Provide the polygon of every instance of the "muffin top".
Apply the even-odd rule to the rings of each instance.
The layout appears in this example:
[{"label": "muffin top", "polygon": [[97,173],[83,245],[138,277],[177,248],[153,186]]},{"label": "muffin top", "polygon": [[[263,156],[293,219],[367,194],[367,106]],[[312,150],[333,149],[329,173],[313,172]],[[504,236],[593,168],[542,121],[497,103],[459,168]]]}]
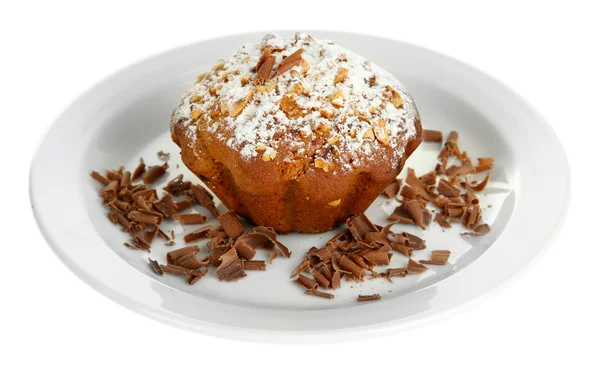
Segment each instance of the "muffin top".
[{"label": "muffin top", "polygon": [[344,171],[367,165],[383,156],[391,158],[391,168],[397,168],[408,141],[415,137],[419,116],[414,103],[401,83],[389,73],[367,60],[327,40],[317,40],[308,35],[299,33],[290,38],[267,34],[260,43],[250,43],[243,46],[231,57],[220,59],[209,72],[200,75],[195,85],[186,92],[171,117],[172,125],[183,124],[189,143],[200,134],[207,134],[239,152],[241,159],[288,163],[309,157],[313,168],[335,173],[339,170]]}]

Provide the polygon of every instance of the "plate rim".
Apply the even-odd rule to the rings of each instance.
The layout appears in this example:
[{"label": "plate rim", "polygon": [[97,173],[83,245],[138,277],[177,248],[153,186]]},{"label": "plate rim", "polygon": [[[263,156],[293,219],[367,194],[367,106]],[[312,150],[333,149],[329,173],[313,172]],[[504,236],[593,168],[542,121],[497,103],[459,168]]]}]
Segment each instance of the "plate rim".
[{"label": "plate rim", "polygon": [[[29,195],[34,216],[40,232],[52,250],[65,265],[82,280],[103,295],[132,310],[158,321],[186,329],[203,332],[212,335],[241,340],[250,340],[274,342],[305,342],[309,343],[329,341],[335,336],[335,341],[344,340],[354,340],[360,337],[385,335],[429,323],[446,315],[458,312],[477,302],[490,297],[524,274],[542,257],[556,238],[562,228],[570,206],[571,188],[571,170],[565,150],[551,125],[529,102],[501,81],[490,75],[464,62],[431,49],[396,39],[363,33],[321,30],[311,30],[306,33],[317,33],[355,35],[367,38],[374,38],[390,43],[400,44],[422,50],[446,61],[451,61],[462,67],[476,73],[503,88],[527,108],[548,131],[560,150],[556,153],[564,160],[565,168],[564,198],[555,223],[540,246],[517,270],[509,274],[500,282],[489,287],[483,292],[469,299],[462,300],[458,303],[447,308],[401,320],[391,320],[383,324],[375,324],[363,327],[310,332],[261,330],[231,327],[208,323],[188,323],[188,319],[180,315],[167,315],[119,293],[89,274],[70,258],[53,238],[50,230],[46,227],[37,207],[35,188],[36,166],[43,144],[51,131],[69,110],[91,92],[126,71],[134,69],[159,57],[189,48],[198,47],[203,43],[249,35],[248,33],[239,33],[204,39],[156,53],[123,67],[104,77],[82,92],[68,104],[46,129],[38,141],[31,163],[29,173]],[[292,30],[274,30],[273,32],[289,34]],[[266,33],[259,31],[249,33],[254,35]],[[444,279],[434,285],[444,284]],[[482,258],[487,254],[489,250],[482,254]]]}]

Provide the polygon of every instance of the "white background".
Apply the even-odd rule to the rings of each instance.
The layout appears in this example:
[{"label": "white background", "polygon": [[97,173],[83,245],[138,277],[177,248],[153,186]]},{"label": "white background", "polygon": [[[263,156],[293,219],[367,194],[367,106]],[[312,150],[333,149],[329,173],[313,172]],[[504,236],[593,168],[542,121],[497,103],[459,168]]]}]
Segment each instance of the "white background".
[{"label": "white background", "polygon": [[[429,1],[289,1],[197,1],[167,2],[157,7],[151,1],[3,2],[0,6],[0,80],[2,184],[0,249],[3,255],[0,276],[0,354],[6,366],[58,363],[64,366],[165,365],[172,363],[203,366],[212,363],[252,365],[339,365],[391,363],[395,365],[457,365],[596,364],[599,321],[600,240],[598,234],[598,159],[600,59],[598,55],[599,12],[591,7],[594,1],[544,2]],[[345,344],[304,346],[255,344],[214,338],[175,329],[131,312],[101,295],[74,276],[49,249],[35,226],[27,193],[29,164],[35,148],[50,123],[76,96],[108,74],[139,59],[170,48],[219,35],[280,28],[347,30],[386,36],[434,49],[469,63],[508,84],[547,117],[566,149],[572,172],[572,203],[564,228],[547,253],[524,275],[465,311],[422,328],[388,337]]]}]

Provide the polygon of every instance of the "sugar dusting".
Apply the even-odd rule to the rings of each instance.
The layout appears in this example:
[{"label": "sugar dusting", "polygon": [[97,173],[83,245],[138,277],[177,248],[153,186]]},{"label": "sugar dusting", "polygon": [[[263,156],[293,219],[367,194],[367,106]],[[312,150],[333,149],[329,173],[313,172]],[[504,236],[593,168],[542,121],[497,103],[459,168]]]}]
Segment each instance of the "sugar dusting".
[{"label": "sugar dusting", "polygon": [[[307,154],[309,146],[317,146],[312,152],[342,170],[350,170],[371,160],[375,150],[384,148],[385,144],[369,135],[376,123],[383,120],[388,137],[387,143],[397,157],[403,156],[407,141],[416,135],[415,126],[418,114],[413,101],[399,81],[389,73],[361,57],[329,41],[315,39],[299,32],[295,37],[287,38],[271,34],[265,36],[261,43],[247,43],[231,57],[221,59],[205,77],[186,92],[172,116],[172,124],[183,123],[187,128],[186,134],[196,134],[196,129],[208,131],[239,152],[245,160],[265,154],[264,148],[278,153],[274,160],[292,161],[298,157]],[[298,66],[285,73],[270,80],[259,90],[252,82],[256,75],[255,66],[265,47],[272,47],[276,67],[284,58],[301,48],[305,50],[301,56],[310,65],[307,71]],[[388,85],[402,97],[403,105],[396,108],[390,101],[390,92],[385,89]],[[290,113],[290,109],[282,108],[284,97],[291,99],[298,113]],[[244,100],[248,100],[237,116],[228,112],[232,107]],[[340,67],[347,69],[347,75],[342,82],[334,83]],[[193,119],[193,109],[200,115]]]}]

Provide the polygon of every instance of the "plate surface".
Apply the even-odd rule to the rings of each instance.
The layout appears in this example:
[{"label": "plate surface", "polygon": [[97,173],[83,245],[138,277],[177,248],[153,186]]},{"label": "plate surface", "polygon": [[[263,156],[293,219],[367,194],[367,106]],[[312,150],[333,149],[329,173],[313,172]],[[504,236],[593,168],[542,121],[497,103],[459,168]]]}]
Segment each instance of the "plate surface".
[{"label": "plate surface", "polygon": [[[492,226],[492,232],[486,236],[471,238],[460,236],[464,229],[457,226],[444,232],[435,222],[426,232],[415,226],[396,226],[393,230],[405,230],[427,239],[428,249],[416,253],[416,260],[427,258],[431,249],[449,249],[453,253],[447,266],[433,266],[425,273],[396,280],[392,283],[379,279],[356,283],[345,282],[343,288],[336,291],[334,301],[305,296],[299,287],[290,282],[289,274],[311,246],[322,246],[335,232],[313,235],[290,234],[279,238],[293,251],[292,259],[278,258],[263,272],[253,272],[239,282],[219,284],[212,269],[210,275],[190,287],[183,278],[172,276],[157,277],[149,268],[146,253],[125,248],[122,244],[129,238],[109,222],[97,193],[99,185],[88,176],[90,171],[124,166],[131,171],[142,156],[148,165],[160,163],[156,151],[171,152],[169,178],[181,173],[198,182],[179,161],[179,151],[169,137],[169,114],[183,93],[200,72],[208,70],[218,57],[231,54],[243,43],[260,39],[261,33],[239,35],[201,42],[166,52],[129,67],[111,76],[82,95],[60,116],[48,132],[35,155],[31,171],[31,197],[33,209],[42,233],[59,257],[80,277],[103,294],[136,311],[178,326],[224,337],[281,342],[311,342],[334,341],[383,334],[421,323],[478,297],[497,286],[523,268],[546,247],[561,225],[566,211],[569,187],[569,169],[562,147],[549,126],[528,104],[502,84],[462,63],[428,50],[396,41],[364,35],[331,32],[309,31],[315,37],[330,39],[374,61],[397,76],[416,100],[425,128],[460,132],[459,145],[473,157],[493,156],[496,160],[491,182],[481,199],[484,221]],[[424,143],[406,163],[420,175],[433,169],[440,144]],[[380,196],[366,213],[374,223],[382,224],[397,204]],[[156,239],[150,256],[161,261],[169,248]],[[381,302],[356,303],[357,294],[381,293]],[[173,225],[178,249],[183,245],[182,236],[194,226]],[[391,266],[403,267],[408,259],[395,253]],[[164,179],[154,186],[161,188]]]}]

